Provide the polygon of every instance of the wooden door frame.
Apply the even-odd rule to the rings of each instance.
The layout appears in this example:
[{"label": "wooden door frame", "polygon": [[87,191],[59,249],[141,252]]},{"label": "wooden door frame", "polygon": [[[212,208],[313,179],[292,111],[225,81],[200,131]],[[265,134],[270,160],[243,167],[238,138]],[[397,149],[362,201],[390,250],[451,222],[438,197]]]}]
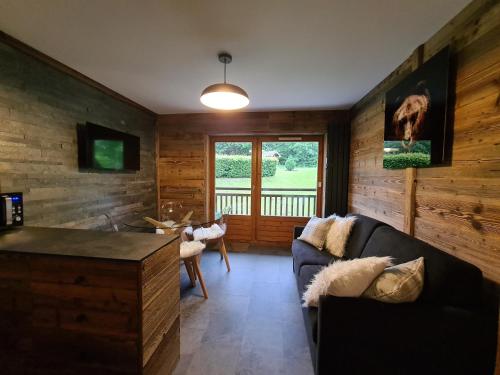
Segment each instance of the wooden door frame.
[{"label": "wooden door frame", "polygon": [[232,136],[220,136],[217,135],[213,136],[209,136],[209,172],[208,170],[209,178],[209,211],[208,215],[210,220],[215,220],[215,185],[216,181],[215,174],[215,143],[220,142],[248,142],[252,144],[252,165],[251,188],[250,188],[252,196],[251,203],[250,214],[252,225],[251,233],[252,243],[255,239],[256,223],[256,219],[254,213],[256,208],[255,205],[256,203],[252,193],[256,188],[254,182],[257,178],[256,172],[257,154],[257,140],[255,136],[246,136],[242,135]]},{"label": "wooden door frame", "polygon": [[[323,207],[325,140],[324,135],[290,135],[243,135],[227,136],[209,135],[209,169],[208,173],[209,179],[209,186],[208,190],[209,198],[209,216],[210,220],[215,220],[215,184],[216,180],[215,175],[215,143],[220,142],[252,142],[252,173],[251,180],[252,184],[251,188],[252,196],[251,212],[252,232],[252,243],[259,242],[257,239],[257,220],[261,217],[261,180],[262,143],[265,142],[318,142],[318,167],[316,189],[316,215],[321,216]],[[265,218],[278,218],[283,221],[288,221],[293,222],[301,218],[297,217],[269,216],[262,216]]]},{"label": "wooden door frame", "polygon": [[[293,135],[289,136],[262,136],[256,137],[258,142],[257,167],[257,176],[258,180],[256,183],[256,187],[258,187],[256,200],[258,201],[257,212],[260,217],[261,209],[261,188],[262,190],[261,182],[262,170],[261,172],[262,164],[262,142],[318,142],[318,171],[316,185],[316,192],[317,196],[316,207],[316,215],[321,217],[323,205],[323,188],[324,184],[323,180],[324,176],[324,136],[318,135],[307,135],[303,136]],[[281,218],[286,219],[289,217],[275,216]],[[274,216],[265,216],[269,218]],[[298,217],[290,217],[296,219]]]},{"label": "wooden door frame", "polygon": [[282,135],[276,136],[266,135],[258,137],[258,156],[257,165],[258,187],[256,195],[257,207],[255,213],[254,239],[256,243],[271,245],[285,245],[281,241],[274,238],[266,238],[266,236],[259,236],[259,223],[262,221],[267,223],[277,221],[285,226],[290,228],[290,243],[293,238],[293,227],[299,225],[304,225],[308,222],[308,217],[286,216],[265,216],[261,215],[261,204],[262,188],[261,184],[262,166],[262,142],[318,142],[318,167],[316,185],[316,210],[315,215],[322,216],[323,209],[324,165],[324,156],[325,139],[324,135]]}]

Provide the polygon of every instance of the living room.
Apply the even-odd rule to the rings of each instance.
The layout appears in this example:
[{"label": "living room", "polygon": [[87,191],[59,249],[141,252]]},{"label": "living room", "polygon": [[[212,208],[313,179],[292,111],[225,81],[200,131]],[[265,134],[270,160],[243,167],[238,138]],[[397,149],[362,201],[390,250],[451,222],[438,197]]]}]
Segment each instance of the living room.
[{"label": "living room", "polygon": [[0,5],[0,302],[0,366],[8,374],[500,374],[499,328],[500,238],[500,4],[497,0],[387,1],[240,2],[70,1],[1,0]]}]

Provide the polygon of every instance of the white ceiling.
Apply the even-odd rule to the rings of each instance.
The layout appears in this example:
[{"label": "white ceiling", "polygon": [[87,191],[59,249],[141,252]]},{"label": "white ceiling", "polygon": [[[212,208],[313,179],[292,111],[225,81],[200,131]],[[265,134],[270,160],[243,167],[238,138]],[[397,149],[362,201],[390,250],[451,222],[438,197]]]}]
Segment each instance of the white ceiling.
[{"label": "white ceiling", "polygon": [[244,88],[250,96],[249,111],[304,109],[340,109],[350,107],[401,63],[418,45],[424,42],[463,8],[469,0],[207,0],[45,0],[0,0],[0,29],[18,39],[150,109],[158,113],[207,112],[198,100],[201,92],[207,85],[222,81],[223,67],[217,60],[217,53],[225,49],[233,55],[233,63],[228,66],[228,81]]}]

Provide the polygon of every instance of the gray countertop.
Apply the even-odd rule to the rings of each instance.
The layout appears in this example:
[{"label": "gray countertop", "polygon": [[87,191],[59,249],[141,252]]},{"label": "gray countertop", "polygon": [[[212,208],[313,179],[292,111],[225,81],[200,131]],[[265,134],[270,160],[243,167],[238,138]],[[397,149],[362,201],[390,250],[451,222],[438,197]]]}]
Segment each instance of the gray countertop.
[{"label": "gray countertop", "polygon": [[91,230],[54,228],[22,227],[0,231],[0,252],[10,252],[53,255],[108,259],[109,260],[141,261],[162,247],[177,239],[179,235],[160,235],[148,233],[114,232],[97,231]]}]

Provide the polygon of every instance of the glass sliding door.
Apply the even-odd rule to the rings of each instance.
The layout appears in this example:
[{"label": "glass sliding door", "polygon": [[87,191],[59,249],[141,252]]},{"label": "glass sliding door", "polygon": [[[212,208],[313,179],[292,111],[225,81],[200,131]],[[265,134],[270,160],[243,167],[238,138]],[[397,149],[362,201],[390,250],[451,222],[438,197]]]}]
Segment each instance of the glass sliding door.
[{"label": "glass sliding door", "polygon": [[244,242],[253,242],[255,235],[255,223],[254,214],[255,199],[254,194],[256,166],[256,141],[250,137],[212,137],[210,144],[210,172],[211,176],[210,201],[210,215],[214,218],[219,217],[221,213],[227,214],[228,228],[226,236],[229,240]]},{"label": "glass sliding door", "polygon": [[215,212],[216,216],[223,212],[232,215],[251,215],[252,205],[252,172],[253,168],[252,151],[253,146],[252,142],[242,142],[218,141],[214,143],[215,149]]},{"label": "glass sliding door", "polygon": [[228,239],[236,241],[289,244],[293,237],[293,227],[305,224],[310,216],[321,215],[322,205],[323,150],[323,136],[263,137],[265,136],[225,137],[211,137],[210,146],[210,214],[213,219],[223,213],[228,213]]},{"label": "glass sliding door", "polygon": [[317,214],[317,199],[319,141],[284,141],[280,142],[261,142],[261,216],[310,217]]},{"label": "glass sliding door", "polygon": [[323,136],[292,136],[288,137],[260,137],[258,144],[258,175],[256,201],[257,209],[255,228],[255,238],[257,242],[276,244],[290,244],[293,239],[294,227],[305,225],[311,216],[316,215],[320,216],[322,211],[323,143]]}]

